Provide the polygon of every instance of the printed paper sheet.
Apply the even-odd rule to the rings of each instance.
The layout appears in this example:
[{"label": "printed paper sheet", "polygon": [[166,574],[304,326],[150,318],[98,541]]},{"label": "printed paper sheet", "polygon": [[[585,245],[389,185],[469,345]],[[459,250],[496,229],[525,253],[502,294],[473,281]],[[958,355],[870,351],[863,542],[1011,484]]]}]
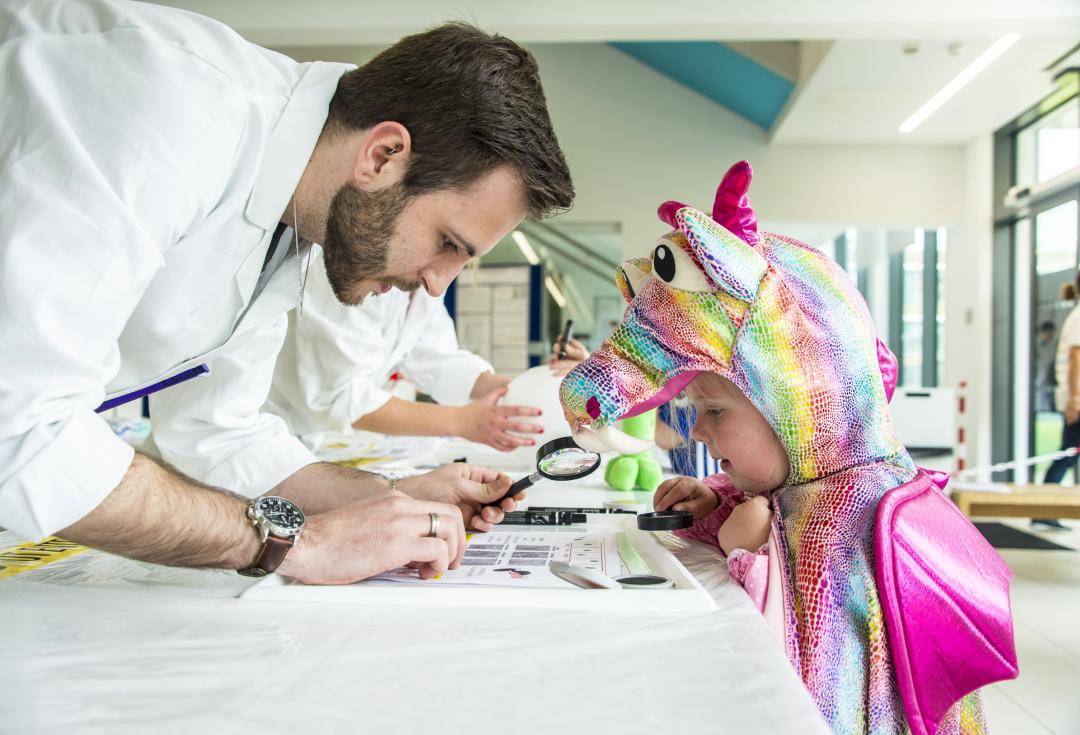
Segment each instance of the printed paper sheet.
[{"label": "printed paper sheet", "polygon": [[590,568],[612,577],[624,574],[624,566],[619,556],[617,532],[584,531],[579,532],[523,530],[471,535],[461,566],[434,580],[421,581],[415,569],[401,568],[374,578],[382,581],[426,584],[564,588],[574,586],[550,573],[548,566],[551,561],[559,561]]}]

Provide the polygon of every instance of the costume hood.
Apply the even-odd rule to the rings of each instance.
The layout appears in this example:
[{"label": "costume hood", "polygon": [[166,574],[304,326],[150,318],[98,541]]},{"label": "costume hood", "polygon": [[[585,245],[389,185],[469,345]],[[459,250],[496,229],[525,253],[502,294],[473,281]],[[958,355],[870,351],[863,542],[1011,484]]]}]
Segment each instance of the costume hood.
[{"label": "costume hood", "polygon": [[658,240],[649,257],[629,260],[618,269],[615,278],[629,304],[622,320],[600,349],[568,374],[560,387],[564,412],[579,443],[595,450],[638,451],[642,448],[613,428],[614,423],[671,399],[702,370],[722,375],[742,390],[769,422],[791,458],[790,484],[803,483],[858,465],[887,459],[911,463],[892,429],[887,405],[895,380],[896,360],[878,340],[865,303],[849,276],[832,260],[811,246],[780,235],[759,231],[747,194],[753,171],[745,160],[729,169],[718,189],[711,216],[678,202],[667,202],[658,209],[661,220],[676,228]]}]

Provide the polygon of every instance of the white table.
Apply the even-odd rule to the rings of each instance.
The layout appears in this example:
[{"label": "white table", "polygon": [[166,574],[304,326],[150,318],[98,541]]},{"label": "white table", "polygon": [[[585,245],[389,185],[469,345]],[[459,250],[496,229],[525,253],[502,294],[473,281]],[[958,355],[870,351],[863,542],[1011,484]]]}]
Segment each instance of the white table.
[{"label": "white table", "polygon": [[[39,732],[61,727],[82,733],[408,733],[412,734],[589,732],[626,734],[651,732],[828,733],[814,705],[761,618],[742,590],[730,583],[715,551],[690,543],[678,556],[718,601],[718,611],[694,616],[306,604],[233,599],[250,582],[231,572],[180,570],[139,563],[92,551],[0,582],[0,732]],[[605,489],[598,475],[570,486],[544,482],[531,493],[534,504],[599,504],[603,498],[627,496]],[[475,446],[466,453],[475,462],[486,458]],[[445,454],[462,454],[461,446],[450,446]]]}]

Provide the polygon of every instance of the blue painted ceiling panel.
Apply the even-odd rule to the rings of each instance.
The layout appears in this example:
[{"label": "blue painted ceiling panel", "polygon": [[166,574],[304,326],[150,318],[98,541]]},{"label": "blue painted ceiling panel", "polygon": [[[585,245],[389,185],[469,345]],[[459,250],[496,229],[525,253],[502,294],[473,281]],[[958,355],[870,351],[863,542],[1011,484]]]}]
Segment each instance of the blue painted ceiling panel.
[{"label": "blue painted ceiling panel", "polygon": [[611,45],[659,72],[727,108],[767,130],[773,125],[794,89],[794,84],[784,77],[720,43],[707,41],[683,42],[615,42]]}]

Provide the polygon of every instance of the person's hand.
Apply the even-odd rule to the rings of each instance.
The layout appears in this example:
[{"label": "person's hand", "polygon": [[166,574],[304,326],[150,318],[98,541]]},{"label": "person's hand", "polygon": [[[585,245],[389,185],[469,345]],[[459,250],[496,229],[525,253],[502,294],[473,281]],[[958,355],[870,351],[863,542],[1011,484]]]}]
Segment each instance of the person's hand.
[{"label": "person's hand", "polygon": [[468,528],[484,532],[491,531],[495,525],[502,521],[504,511],[512,511],[524,497],[524,492],[493,505],[508,491],[512,483],[511,478],[498,471],[465,463],[452,463],[422,475],[403,479],[398,482],[398,488],[414,498],[453,504],[460,509],[464,522]]},{"label": "person's hand", "polygon": [[682,476],[664,481],[657,489],[654,495],[653,504],[656,511],[674,510],[691,512],[696,520],[700,520],[713,512],[720,502],[717,495],[705,484],[693,478]]},{"label": "person's hand", "polygon": [[[298,541],[286,556],[279,569],[280,573],[310,584],[343,584],[355,582],[405,565],[417,567],[421,578],[429,579],[459,566],[466,546],[466,537],[461,510],[454,505],[412,498],[399,491],[383,490],[375,495],[308,518]],[[439,515],[436,537],[430,537],[433,513]]]},{"label": "person's hand", "polygon": [[1071,424],[1076,423],[1079,418],[1080,420],[1080,397],[1070,397],[1065,405],[1064,416],[1066,424]]},{"label": "person's hand", "polygon": [[497,405],[497,401],[508,392],[504,387],[492,391],[485,396],[458,409],[458,424],[456,435],[476,442],[485,444],[500,451],[510,451],[520,446],[535,446],[536,440],[528,437],[518,436],[509,432],[518,432],[524,434],[543,434],[543,428],[539,425],[513,420],[515,416],[539,416],[542,412],[536,407],[512,405]]},{"label": "person's hand", "polygon": [[771,526],[772,514],[767,497],[763,495],[757,495],[737,505],[718,531],[717,542],[727,556],[736,549],[743,549],[753,552],[767,542]]},{"label": "person's hand", "polygon": [[590,354],[583,344],[572,337],[565,345],[565,359],[559,360],[558,355],[559,347],[561,339],[561,334],[553,346],[551,358],[549,365],[555,375],[560,376],[564,375],[574,368],[579,363],[588,358]]}]

